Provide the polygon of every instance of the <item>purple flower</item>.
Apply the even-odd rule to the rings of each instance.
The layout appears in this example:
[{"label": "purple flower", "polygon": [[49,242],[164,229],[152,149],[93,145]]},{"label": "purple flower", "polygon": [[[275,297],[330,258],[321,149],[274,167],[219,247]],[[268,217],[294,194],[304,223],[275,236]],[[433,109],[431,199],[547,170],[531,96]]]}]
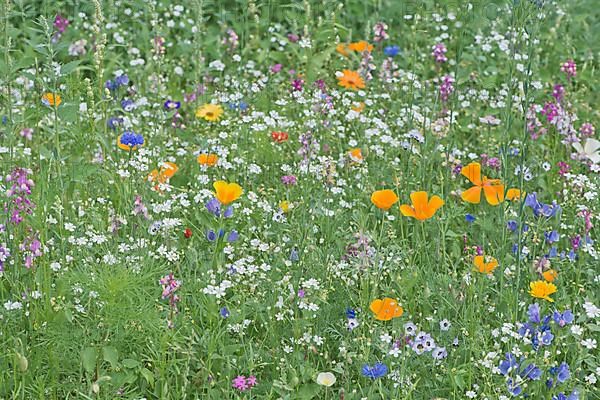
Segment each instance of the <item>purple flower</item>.
[{"label": "purple flower", "polygon": [[227,307],[223,307],[220,309],[220,313],[221,317],[226,318],[228,318],[230,315],[230,313]]},{"label": "purple flower", "polygon": [[539,322],[540,324],[540,306],[536,303],[532,304],[528,307],[528,314],[530,322],[538,324]]},{"label": "purple flower", "polygon": [[552,230],[551,232],[546,232],[545,235],[546,242],[551,244],[552,243],[556,242],[560,239],[560,235],[559,234],[556,230]]},{"label": "purple flower", "polygon": [[513,369],[519,365],[515,356],[511,353],[506,353],[505,358],[505,360],[501,361],[499,365],[499,369],[502,375],[508,375],[509,372]]},{"label": "purple flower", "polygon": [[542,371],[532,363],[528,365],[523,369],[519,375],[524,379],[534,380],[538,380],[541,376],[542,375]]},{"label": "purple flower", "polygon": [[297,183],[297,178],[293,175],[284,175],[286,176],[282,176],[281,180],[283,184],[289,186],[296,185]]},{"label": "purple flower", "polygon": [[237,241],[239,237],[239,235],[237,231],[235,230],[233,230],[228,234],[227,241],[231,243]]},{"label": "purple flower", "polygon": [[553,314],[553,318],[555,322],[556,323],[561,327],[563,327],[568,324],[572,323],[574,319],[574,315],[573,314],[570,310],[567,310],[563,313],[559,313],[561,312],[555,311]]},{"label": "purple flower", "polygon": [[446,358],[448,354],[446,348],[444,347],[438,347],[434,349],[432,353],[433,358],[439,360]]},{"label": "purple flower", "polygon": [[213,198],[212,199],[208,201],[205,205],[208,211],[217,217],[221,216],[220,215],[220,209],[221,205],[217,198]]},{"label": "purple flower", "polygon": [[166,110],[170,110],[179,109],[181,105],[181,103],[180,102],[176,102],[169,99],[164,103],[164,107]]},{"label": "purple flower", "polygon": [[436,63],[443,63],[449,60],[447,58],[445,55],[447,51],[446,46],[442,43],[438,43],[433,46],[431,55],[433,56]]}]

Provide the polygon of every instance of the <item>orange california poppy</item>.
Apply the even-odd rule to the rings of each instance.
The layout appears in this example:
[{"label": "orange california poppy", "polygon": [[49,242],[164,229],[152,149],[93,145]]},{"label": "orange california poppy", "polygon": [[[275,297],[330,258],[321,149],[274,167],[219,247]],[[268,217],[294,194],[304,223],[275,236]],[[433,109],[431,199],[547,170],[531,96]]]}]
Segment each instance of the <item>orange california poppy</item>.
[{"label": "orange california poppy", "polygon": [[553,282],[554,280],[558,278],[558,274],[556,270],[552,269],[548,269],[542,273],[542,275],[545,281],[549,282]]},{"label": "orange california poppy", "polygon": [[475,204],[479,204],[481,199],[481,191],[483,190],[487,202],[491,205],[497,205],[504,201],[504,186],[499,179],[489,179],[485,176],[481,177],[481,168],[480,164],[476,162],[473,162],[461,169],[461,174],[468,178],[475,186],[464,191],[461,196],[464,201]]},{"label": "orange california poppy", "polygon": [[198,164],[206,166],[211,167],[216,165],[218,161],[218,157],[217,155],[212,153],[206,154],[207,153],[203,153],[199,155],[198,154],[197,160]]},{"label": "orange california poppy", "polygon": [[372,51],[374,46],[370,44],[366,41],[363,40],[361,41],[351,43],[348,45],[348,49],[352,51],[361,52],[361,53],[365,51],[371,52]]},{"label": "orange california poppy", "polygon": [[149,174],[148,179],[151,182],[157,182],[157,184],[162,184],[167,183],[172,176],[177,172],[178,166],[174,163],[170,162],[166,162],[161,166],[160,170],[155,169]]},{"label": "orange california poppy", "polygon": [[361,76],[355,71],[344,69],[341,76],[338,76],[338,84],[343,87],[349,89],[356,90],[365,88],[365,83]]},{"label": "orange california poppy", "polygon": [[223,205],[227,205],[238,199],[242,195],[243,190],[239,184],[235,183],[228,183],[224,181],[216,181],[213,185],[215,192],[215,196],[219,201]]},{"label": "orange california poppy", "polygon": [[348,153],[350,160],[356,163],[362,163],[363,161],[363,157],[361,148],[353,148],[355,149],[351,149]]},{"label": "orange california poppy", "polygon": [[380,190],[373,192],[371,198],[371,202],[377,207],[383,210],[388,210],[398,201],[398,197],[395,192],[389,189]]},{"label": "orange california poppy", "polygon": [[508,189],[506,193],[506,199],[510,201],[515,200],[520,200],[524,194],[520,190],[515,188],[510,188],[512,189]]},{"label": "orange california poppy", "polygon": [[498,261],[494,257],[488,256],[479,255],[474,257],[473,265],[474,265],[480,273],[489,274],[493,273],[493,271],[499,266]]},{"label": "orange california poppy", "polygon": [[346,57],[348,56],[348,50],[347,45],[343,43],[339,43],[336,47],[336,51],[340,54]]},{"label": "orange california poppy", "polygon": [[42,103],[47,106],[57,107],[61,104],[62,100],[60,95],[54,93],[48,92],[42,95]]},{"label": "orange california poppy", "polygon": [[272,132],[271,135],[273,141],[278,143],[282,143],[288,140],[289,137],[288,133],[284,132]]},{"label": "orange california poppy", "polygon": [[394,318],[402,316],[403,312],[403,308],[398,304],[397,300],[390,298],[386,298],[380,299],[376,299],[370,303],[370,310],[374,313],[377,320],[386,321],[390,320]]},{"label": "orange california poppy", "polygon": [[428,200],[428,194],[424,191],[420,191],[418,192],[412,192],[410,195],[412,206],[407,205],[405,204],[400,206],[400,210],[402,215],[414,218],[421,221],[431,218],[436,212],[440,208],[444,205],[444,201],[439,196],[435,195]]}]

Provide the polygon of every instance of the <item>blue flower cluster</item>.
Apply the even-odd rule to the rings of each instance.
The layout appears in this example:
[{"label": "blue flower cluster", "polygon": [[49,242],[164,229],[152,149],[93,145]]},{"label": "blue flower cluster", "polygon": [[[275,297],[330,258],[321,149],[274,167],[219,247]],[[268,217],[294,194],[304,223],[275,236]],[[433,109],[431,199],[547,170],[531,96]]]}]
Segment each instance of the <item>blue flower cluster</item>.
[{"label": "blue flower cluster", "polygon": [[371,366],[367,364],[364,364],[361,371],[363,376],[367,377],[371,379],[376,379],[382,377],[386,375],[388,371],[387,365],[381,362],[378,362]]},{"label": "blue flower cluster", "polygon": [[109,80],[105,82],[105,87],[111,91],[116,91],[119,87],[123,86],[127,86],[129,83],[129,79],[127,75],[123,74],[118,76],[113,80]]},{"label": "blue flower cluster", "polygon": [[569,310],[567,310],[562,313],[556,311],[551,315],[541,316],[540,311],[540,307],[536,302],[528,307],[529,322],[522,324],[518,331],[521,336],[530,338],[533,349],[538,350],[539,346],[547,346],[551,344],[554,338],[554,335],[551,330],[550,322],[553,320],[561,328],[568,324],[572,323],[574,319],[573,313]]},{"label": "blue flower cluster", "polygon": [[125,131],[122,135],[120,139],[120,143],[124,145],[128,146],[132,148],[136,146],[140,146],[144,144],[144,140],[143,136],[132,131]]}]

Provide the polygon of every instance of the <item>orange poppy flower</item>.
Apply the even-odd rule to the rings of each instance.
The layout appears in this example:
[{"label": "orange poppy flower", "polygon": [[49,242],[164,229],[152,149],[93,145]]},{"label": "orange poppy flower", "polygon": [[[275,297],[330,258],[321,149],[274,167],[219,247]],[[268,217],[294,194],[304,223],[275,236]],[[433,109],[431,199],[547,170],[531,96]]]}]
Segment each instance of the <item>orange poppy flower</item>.
[{"label": "orange poppy flower", "polygon": [[348,153],[350,160],[357,163],[362,163],[363,161],[363,157],[361,148],[353,148],[355,149],[351,149]]},{"label": "orange poppy flower", "polygon": [[439,196],[435,195],[428,200],[428,194],[424,191],[420,191],[418,192],[412,192],[410,195],[412,206],[410,206],[405,204],[400,206],[400,210],[402,215],[414,218],[418,220],[423,221],[432,217],[438,209],[442,207],[445,203]]},{"label": "orange poppy flower", "polygon": [[346,57],[348,56],[347,47],[347,45],[343,43],[339,43],[336,47],[336,51],[340,54]]},{"label": "orange poppy flower", "polygon": [[511,201],[514,200],[520,200],[523,195],[525,194],[524,192],[522,193],[519,189],[513,188],[509,189],[508,189],[506,193],[506,199]]},{"label": "orange poppy flower", "polygon": [[480,273],[491,274],[499,266],[498,261],[494,257],[488,256],[479,255],[474,257],[473,265],[474,265]]},{"label": "orange poppy flower", "polygon": [[361,53],[365,51],[371,52],[372,51],[374,46],[370,44],[366,41],[363,40],[361,41],[351,43],[348,45],[348,49],[352,51],[361,52]]},{"label": "orange poppy flower", "polygon": [[377,207],[383,210],[388,210],[398,201],[398,197],[394,191],[387,189],[381,190],[373,192],[371,198],[371,202]]},{"label": "orange poppy flower", "polygon": [[61,104],[62,100],[60,95],[54,93],[48,92],[42,95],[42,103],[47,106],[57,107]]},{"label": "orange poppy flower", "polygon": [[216,192],[215,196],[219,201],[223,205],[227,205],[238,199],[242,195],[243,190],[239,184],[235,183],[228,183],[224,181],[216,181],[213,185]]},{"label": "orange poppy flower", "polygon": [[[167,183],[172,176],[177,172],[178,166],[174,163],[170,162],[166,162],[161,166],[160,170],[155,169],[149,174],[148,179],[151,182],[157,182],[158,184],[162,184]],[[157,185],[155,188],[159,187]]]},{"label": "orange poppy flower", "polygon": [[356,90],[365,88],[365,84],[363,78],[355,71],[345,69],[342,73],[344,73],[336,79],[338,79],[338,84],[343,87],[349,89]]},{"label": "orange poppy flower", "polygon": [[288,133],[284,132],[272,132],[271,134],[272,140],[278,143],[282,143],[288,140],[289,136]]},{"label": "orange poppy flower", "polygon": [[545,281],[549,282],[553,282],[554,280],[558,278],[558,273],[554,269],[550,269],[543,272],[542,275]]},{"label": "orange poppy flower", "polygon": [[375,299],[370,305],[370,310],[374,313],[377,320],[386,321],[390,320],[394,318],[399,317],[403,315],[403,308],[399,306],[397,300],[391,298],[387,298],[381,299]]},{"label": "orange poppy flower", "polygon": [[210,167],[214,166],[217,164],[218,160],[218,156],[215,154],[211,153],[207,154],[204,153],[199,155],[198,154],[197,161],[200,165],[204,165]]},{"label": "orange poppy flower", "polygon": [[461,174],[469,179],[475,186],[463,192],[461,196],[464,201],[475,204],[479,204],[481,199],[481,191],[483,190],[487,202],[491,205],[497,205],[504,201],[504,186],[499,179],[489,179],[485,176],[481,177],[481,168],[480,164],[476,162],[473,162],[461,169]]}]

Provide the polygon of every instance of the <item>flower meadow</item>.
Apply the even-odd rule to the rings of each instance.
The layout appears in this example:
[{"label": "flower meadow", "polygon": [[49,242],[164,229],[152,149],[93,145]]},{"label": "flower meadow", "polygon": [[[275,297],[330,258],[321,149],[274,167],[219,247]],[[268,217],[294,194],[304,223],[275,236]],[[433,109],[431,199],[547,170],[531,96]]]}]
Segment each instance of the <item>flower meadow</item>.
[{"label": "flower meadow", "polygon": [[3,2],[1,31],[0,220],[0,399],[361,399],[520,399],[575,400],[600,399],[600,253],[600,148],[597,74],[600,12],[594,1],[376,1],[198,0],[10,1]]}]

